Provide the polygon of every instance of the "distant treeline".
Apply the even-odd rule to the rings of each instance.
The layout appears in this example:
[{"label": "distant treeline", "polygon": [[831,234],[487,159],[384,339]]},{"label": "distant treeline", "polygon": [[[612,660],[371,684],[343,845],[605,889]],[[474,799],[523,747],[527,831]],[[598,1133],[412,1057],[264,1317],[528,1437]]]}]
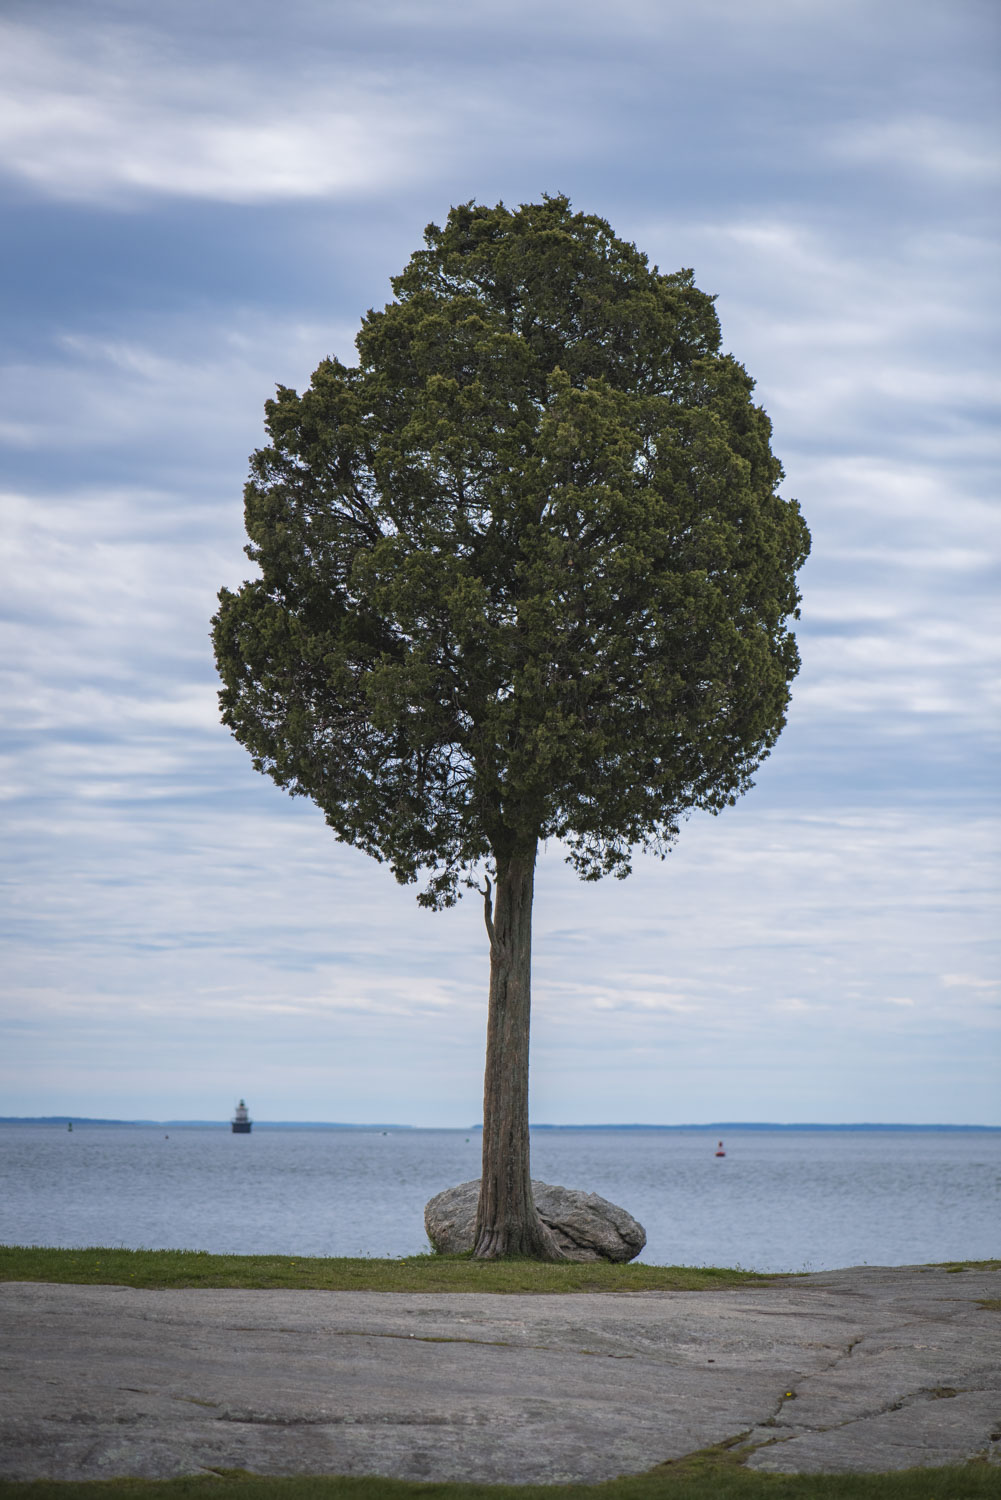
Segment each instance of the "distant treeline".
[{"label": "distant treeline", "polygon": [[[118,1127],[183,1128],[209,1128],[230,1130],[230,1120],[161,1120],[139,1119],[131,1120],[70,1116],[46,1116],[42,1117],[0,1117],[0,1125],[73,1125]],[[359,1124],[346,1122],[284,1121],[253,1121],[254,1129],[276,1130],[305,1129],[363,1131],[387,1130],[402,1131],[414,1128],[407,1125],[381,1123],[371,1124]]]},{"label": "distant treeline", "polygon": [[533,1124],[532,1130],[572,1131],[577,1130],[640,1131],[808,1131],[818,1132],[933,1131],[938,1132],[1001,1131],[1001,1126],[969,1124],[853,1123],[827,1123],[805,1122],[789,1123],[767,1122],[727,1121],[675,1125],[641,1124],[565,1125]]},{"label": "distant treeline", "polygon": [[[685,1132],[786,1131],[840,1132],[1001,1132],[1001,1126],[969,1124],[847,1123],[836,1124],[808,1122],[786,1123],[773,1122],[717,1121],[704,1123],[674,1124],[532,1124],[531,1129],[541,1131]],[[229,1120],[127,1120],[57,1115],[40,1117],[0,1117],[0,1125],[65,1125],[165,1128],[209,1128],[229,1130]],[[417,1127],[395,1123],[360,1124],[355,1122],[267,1121],[254,1120],[254,1130],[410,1131],[417,1129],[454,1130],[458,1133],[470,1133],[482,1129],[479,1124],[462,1127]]]}]

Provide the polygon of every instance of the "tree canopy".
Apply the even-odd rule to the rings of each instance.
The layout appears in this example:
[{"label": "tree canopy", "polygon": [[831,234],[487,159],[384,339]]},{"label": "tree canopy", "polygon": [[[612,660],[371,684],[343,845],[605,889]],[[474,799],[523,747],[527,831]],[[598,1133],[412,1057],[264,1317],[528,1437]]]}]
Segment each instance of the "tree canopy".
[{"label": "tree canopy", "polygon": [[516,210],[467,204],[453,209],[393,282],[394,301],[363,318],[354,367],[325,358],[303,394],[282,385],[266,407],[269,444],[254,454],[245,494],[248,553],[261,574],[234,593],[223,589],[213,627],[224,720],[264,772],[292,794],[312,797],[339,838],[388,863],[400,882],[423,881],[419,901],[449,905],[478,868],[557,838],[582,878],[627,874],[635,847],[664,853],[690,809],[717,812],[743,792],[780,732],[799,656],[786,620],[798,613],[795,574],[810,544],[797,504],[777,495],[782,469],[770,450],[770,424],[743,366],[723,352],[713,299],[695,286],[691,270],[663,274],[603,221],[554,196]]}]

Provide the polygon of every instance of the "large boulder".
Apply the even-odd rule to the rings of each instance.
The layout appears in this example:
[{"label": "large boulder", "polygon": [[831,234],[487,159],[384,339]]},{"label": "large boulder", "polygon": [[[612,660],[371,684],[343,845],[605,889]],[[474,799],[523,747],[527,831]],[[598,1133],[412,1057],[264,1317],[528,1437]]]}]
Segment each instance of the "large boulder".
[{"label": "large boulder", "polygon": [[[646,1243],[645,1230],[629,1213],[596,1194],[552,1185],[532,1179],[532,1193],[539,1216],[552,1230],[565,1259],[581,1262],[605,1260],[625,1263],[638,1255]],[[464,1253],[472,1249],[480,1183],[478,1179],[445,1190],[430,1200],[425,1207],[425,1225],[428,1238],[436,1251],[449,1254]]]}]

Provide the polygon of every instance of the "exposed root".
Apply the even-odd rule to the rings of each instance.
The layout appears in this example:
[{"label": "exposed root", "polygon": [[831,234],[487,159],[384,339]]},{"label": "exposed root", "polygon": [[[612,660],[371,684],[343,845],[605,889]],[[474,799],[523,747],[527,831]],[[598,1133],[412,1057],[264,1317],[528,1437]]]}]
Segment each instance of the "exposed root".
[{"label": "exposed root", "polygon": [[494,1260],[509,1258],[524,1258],[547,1262],[561,1262],[569,1259],[560,1248],[551,1230],[540,1218],[535,1225],[524,1224],[513,1234],[501,1226],[479,1228],[472,1253],[473,1259]]}]

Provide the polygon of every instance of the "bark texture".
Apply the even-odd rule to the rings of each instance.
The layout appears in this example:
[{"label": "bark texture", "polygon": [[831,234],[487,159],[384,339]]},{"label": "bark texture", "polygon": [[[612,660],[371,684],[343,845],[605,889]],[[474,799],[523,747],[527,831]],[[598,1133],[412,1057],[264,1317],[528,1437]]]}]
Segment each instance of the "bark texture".
[{"label": "bark texture", "polygon": [[489,1259],[518,1255],[557,1261],[563,1257],[551,1230],[540,1220],[532,1195],[530,1174],[528,1097],[531,976],[531,926],[536,845],[528,850],[497,861],[497,881],[492,907],[488,888],[486,914],[490,945],[490,982],[484,1094],[482,1175],[474,1241],[474,1257]]}]

